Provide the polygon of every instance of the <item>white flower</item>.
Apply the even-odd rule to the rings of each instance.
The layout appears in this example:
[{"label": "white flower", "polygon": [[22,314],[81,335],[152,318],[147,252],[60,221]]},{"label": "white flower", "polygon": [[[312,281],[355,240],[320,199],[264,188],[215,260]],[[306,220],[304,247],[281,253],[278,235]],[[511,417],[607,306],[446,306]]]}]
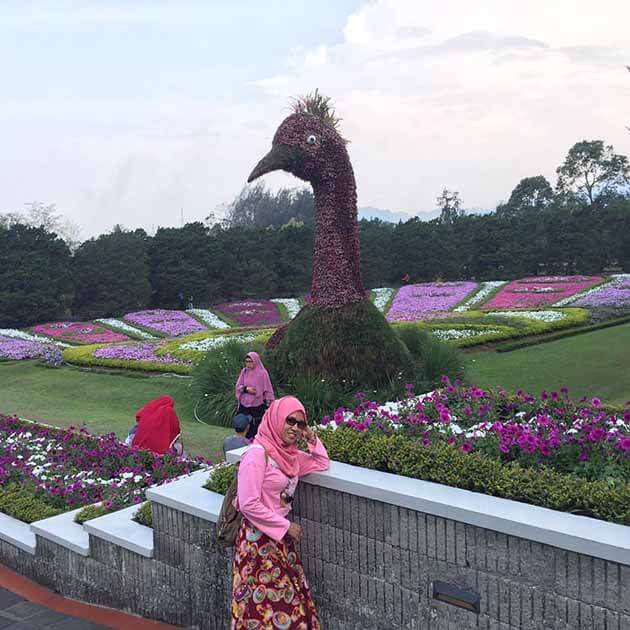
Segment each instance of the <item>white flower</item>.
[{"label": "white flower", "polygon": [[56,345],[62,347],[70,347],[70,344],[59,341],[43,336],[14,329],[0,329],[0,337],[4,337],[20,339],[30,341],[36,341],[44,343]]},{"label": "white flower", "polygon": [[300,310],[299,300],[294,298],[275,298],[270,300],[271,302],[284,305],[286,308],[288,313],[289,319],[293,319],[297,315]]},{"label": "white flower", "polygon": [[190,314],[194,315],[203,321],[209,328],[220,329],[225,329],[230,328],[230,325],[223,321],[215,314],[211,311],[206,309],[190,309],[186,311]]},{"label": "white flower", "polygon": [[130,333],[133,335],[142,339],[156,339],[156,337],[147,332],[126,323],[121,320],[112,318],[103,318],[94,320],[94,321],[98,323],[104,324],[114,329],[124,333]]},{"label": "white flower", "polygon": [[464,312],[469,310],[474,306],[484,302],[492,291],[506,283],[506,281],[489,281],[487,282],[482,282],[480,290],[459,306],[454,309],[454,312]]},{"label": "white flower", "polygon": [[199,340],[184,343],[179,346],[179,350],[192,350],[200,352],[205,352],[213,348],[221,347],[222,346],[233,340],[238,342],[247,343],[251,342],[256,338],[256,334],[246,334],[244,335],[226,335],[211,337]]},{"label": "white flower", "polygon": [[379,311],[384,312],[386,306],[389,302],[391,298],[395,291],[394,289],[382,287],[383,288],[376,288],[371,290],[373,297],[373,302],[376,307]]},{"label": "white flower", "polygon": [[442,341],[448,341],[469,338],[489,334],[501,334],[502,331],[495,329],[437,329],[432,330],[432,334]]}]

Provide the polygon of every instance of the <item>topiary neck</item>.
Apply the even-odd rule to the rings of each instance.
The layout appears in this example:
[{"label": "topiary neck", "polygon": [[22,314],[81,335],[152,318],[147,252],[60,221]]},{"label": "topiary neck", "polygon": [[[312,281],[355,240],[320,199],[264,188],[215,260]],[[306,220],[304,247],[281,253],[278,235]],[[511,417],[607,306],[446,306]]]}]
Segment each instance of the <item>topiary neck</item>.
[{"label": "topiary neck", "polygon": [[315,306],[326,308],[337,308],[366,299],[360,273],[360,244],[359,240],[356,185],[353,170],[345,147],[338,147],[327,163],[323,175],[313,184],[316,212],[312,286],[311,291],[312,301]]}]

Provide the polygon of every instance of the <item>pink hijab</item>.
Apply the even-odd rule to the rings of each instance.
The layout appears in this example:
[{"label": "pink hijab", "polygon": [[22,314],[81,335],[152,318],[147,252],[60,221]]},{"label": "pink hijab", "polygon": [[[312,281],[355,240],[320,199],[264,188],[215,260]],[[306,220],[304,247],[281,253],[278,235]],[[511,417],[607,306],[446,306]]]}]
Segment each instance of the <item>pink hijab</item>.
[{"label": "pink hijab", "polygon": [[295,444],[289,446],[283,442],[281,437],[287,417],[297,411],[302,411],[306,419],[306,412],[304,407],[298,399],[292,396],[286,396],[272,402],[264,415],[253,443],[263,446],[268,456],[274,460],[282,471],[289,477],[295,477],[298,473],[299,469],[298,454],[299,450]]}]

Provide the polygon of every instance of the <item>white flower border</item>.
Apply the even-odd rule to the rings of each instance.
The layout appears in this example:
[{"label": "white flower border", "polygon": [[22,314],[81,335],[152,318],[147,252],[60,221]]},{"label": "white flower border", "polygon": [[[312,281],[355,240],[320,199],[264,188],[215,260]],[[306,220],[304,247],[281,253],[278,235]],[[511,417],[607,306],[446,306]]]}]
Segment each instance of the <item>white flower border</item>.
[{"label": "white flower border", "polygon": [[193,308],[194,309],[188,309],[186,312],[197,317],[210,328],[217,329],[229,329],[231,326],[220,318],[210,310]]},{"label": "white flower border", "polygon": [[556,322],[568,318],[567,314],[560,311],[545,310],[535,311],[530,311],[524,310],[522,311],[494,311],[487,313],[488,316],[509,318],[516,317],[531,319],[544,322]]},{"label": "white flower border", "polygon": [[289,319],[293,319],[297,315],[300,310],[300,304],[298,299],[294,298],[274,298],[269,301],[274,303],[284,305],[286,308],[288,313]]},{"label": "white flower border", "polygon": [[565,306],[573,303],[587,296],[615,285],[618,281],[622,281],[630,278],[630,274],[614,274],[609,277],[608,280],[594,287],[589,288],[574,295],[565,298],[555,303],[554,306]]},{"label": "white flower border", "polygon": [[15,329],[0,329],[0,337],[4,337],[30,341],[35,341],[46,344],[52,344],[61,347],[70,347],[70,344],[56,340],[53,338],[42,336]]},{"label": "white flower border", "polygon": [[465,312],[469,310],[475,305],[483,303],[492,292],[499,287],[507,283],[507,281],[487,281],[481,283],[481,287],[480,290],[463,303],[454,309],[454,312]]},{"label": "white flower border", "polygon": [[225,335],[210,337],[204,339],[182,343],[179,347],[180,350],[191,350],[201,352],[206,352],[212,349],[220,347],[233,340],[244,343],[252,342],[256,338],[257,334],[247,334],[245,335]]},{"label": "white flower border", "polygon": [[370,291],[373,297],[373,302],[376,307],[380,312],[384,312],[385,308],[391,299],[395,291],[394,289],[385,287],[375,288]]},{"label": "white flower border", "polygon": [[112,318],[102,318],[93,320],[97,323],[105,324],[111,328],[124,333],[130,333],[142,339],[157,339],[154,335],[128,324],[118,319]]}]

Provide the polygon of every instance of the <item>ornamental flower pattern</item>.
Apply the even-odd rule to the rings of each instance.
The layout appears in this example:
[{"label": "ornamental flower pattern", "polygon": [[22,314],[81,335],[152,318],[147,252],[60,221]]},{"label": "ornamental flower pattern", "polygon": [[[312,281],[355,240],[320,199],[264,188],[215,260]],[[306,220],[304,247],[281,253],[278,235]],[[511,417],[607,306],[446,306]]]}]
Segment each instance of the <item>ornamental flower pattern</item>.
[{"label": "ornamental flower pattern", "polygon": [[222,320],[215,314],[211,311],[207,309],[188,309],[186,312],[197,317],[199,319],[209,328],[214,329],[225,329],[230,328],[230,325]]},{"label": "ornamental flower pattern", "polygon": [[164,364],[192,365],[191,362],[177,359],[168,354],[158,356],[154,351],[159,347],[159,343],[148,343],[124,344],[120,344],[99,348],[94,351],[94,358],[107,359],[119,361],[126,361],[137,362],[141,361]]},{"label": "ornamental flower pattern", "polygon": [[630,306],[630,274],[617,274],[611,278],[610,282],[594,288],[590,291],[581,294],[572,304],[576,306],[597,307],[603,306],[620,307],[626,307]]},{"label": "ornamental flower pattern", "polygon": [[41,358],[50,353],[52,348],[56,347],[52,344],[40,343],[39,341],[0,337],[0,360],[15,361],[37,359]]},{"label": "ornamental flower pattern", "polygon": [[170,337],[175,337],[202,331],[207,330],[200,322],[193,318],[184,311],[161,309],[148,310],[128,313],[123,318],[133,324],[136,324]]},{"label": "ornamental flower pattern", "polygon": [[98,324],[89,322],[70,322],[58,321],[34,326],[30,329],[35,333],[76,344],[110,343],[128,341],[129,337],[121,333],[110,330]]},{"label": "ornamental flower pattern", "polygon": [[122,321],[123,320],[112,318],[104,318],[102,319],[96,319],[95,322],[102,324],[128,335],[130,335],[142,339],[155,339],[155,337],[149,333]]},{"label": "ornamental flower pattern", "polygon": [[532,308],[550,306],[602,281],[602,277],[594,276],[557,276],[553,277],[531,277],[513,281],[505,286],[487,303],[482,307],[484,310]]},{"label": "ornamental flower pattern", "polygon": [[90,435],[86,430],[63,430],[18,420],[17,418],[0,415],[0,484],[17,483],[24,489],[32,492],[51,506],[64,511],[102,501],[108,509],[116,509],[144,501],[145,489],[198,469],[202,464],[202,460],[189,460],[168,455],[161,456],[126,446],[119,441],[113,433],[101,436]]},{"label": "ornamental flower pattern", "polygon": [[431,319],[442,316],[465,298],[477,286],[475,282],[463,281],[461,282],[436,282],[416,284],[403,286],[396,295],[386,317],[390,321],[415,321]]}]

